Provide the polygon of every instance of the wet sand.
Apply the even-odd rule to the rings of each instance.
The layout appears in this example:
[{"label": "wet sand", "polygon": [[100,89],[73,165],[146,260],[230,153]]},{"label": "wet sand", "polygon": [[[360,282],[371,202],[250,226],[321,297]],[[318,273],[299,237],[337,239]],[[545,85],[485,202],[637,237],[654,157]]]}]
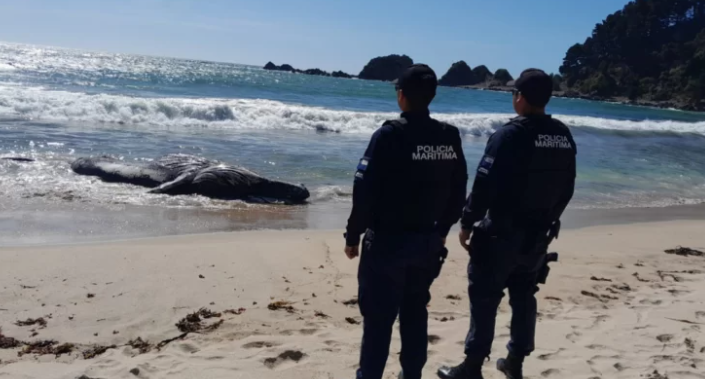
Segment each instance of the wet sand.
[{"label": "wet sand", "polygon": [[[345,226],[350,209],[349,202],[333,202],[293,207],[281,206],[237,204],[228,209],[142,207],[117,204],[109,207],[79,202],[53,202],[27,200],[20,203],[8,203],[0,201],[0,246],[85,243],[153,237],[253,230],[323,230],[340,229]],[[653,222],[683,220],[705,220],[705,205],[689,205],[657,208],[591,209],[569,209],[563,217],[563,228],[571,229],[603,225],[616,225],[640,222]]]}]

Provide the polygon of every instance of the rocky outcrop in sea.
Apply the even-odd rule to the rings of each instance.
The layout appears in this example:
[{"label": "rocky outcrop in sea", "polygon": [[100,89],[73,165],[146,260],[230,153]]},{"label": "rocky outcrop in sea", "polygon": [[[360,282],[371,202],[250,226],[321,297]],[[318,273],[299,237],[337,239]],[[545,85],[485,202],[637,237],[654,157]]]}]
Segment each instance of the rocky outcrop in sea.
[{"label": "rocky outcrop in sea", "polygon": [[284,64],[279,66],[270,61],[263,68],[264,70],[275,71],[281,71],[314,76],[322,76],[340,78],[353,78],[354,76],[341,71],[334,71],[333,73],[329,73],[323,70],[316,68],[304,70],[299,70],[288,64]]},{"label": "rocky outcrop in sea", "polygon": [[402,72],[410,66],[414,64],[413,60],[409,57],[405,55],[391,55],[387,56],[373,58],[363,69],[358,76],[361,79],[385,81],[393,81],[399,78]]}]

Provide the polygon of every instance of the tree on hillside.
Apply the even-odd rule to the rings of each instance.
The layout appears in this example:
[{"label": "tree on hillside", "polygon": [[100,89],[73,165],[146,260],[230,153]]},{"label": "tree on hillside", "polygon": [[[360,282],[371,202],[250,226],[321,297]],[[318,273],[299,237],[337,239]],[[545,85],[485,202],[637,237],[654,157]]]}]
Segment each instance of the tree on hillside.
[{"label": "tree on hillside", "polygon": [[583,43],[572,46],[567,52],[560,70],[568,87],[585,93],[603,96],[622,96],[660,100],[678,99],[697,103],[703,99],[702,82],[705,71],[705,0],[636,0],[630,2],[622,9],[610,15],[601,23],[596,25],[591,36]]},{"label": "tree on hillside", "polygon": [[505,69],[499,69],[495,72],[493,81],[499,82],[498,83],[503,86],[514,79],[510,73]]},{"label": "tree on hillside", "polygon": [[452,65],[446,74],[443,75],[439,81],[439,84],[443,86],[461,86],[472,85],[476,83],[474,75],[472,70],[465,61],[460,61],[453,64]]},{"label": "tree on hillside", "polygon": [[398,79],[402,72],[410,66],[413,65],[413,60],[409,57],[405,55],[389,55],[389,56],[373,58],[363,69],[359,74],[359,78],[363,79],[387,81],[392,81]]},{"label": "tree on hillside", "polygon": [[558,74],[552,74],[554,73],[550,74],[550,75],[553,81],[553,90],[556,91],[561,91],[562,89],[562,84],[564,80],[562,76]]},{"label": "tree on hillside", "polygon": [[490,70],[484,65],[480,65],[473,69],[473,73],[476,83],[472,84],[477,84],[491,81],[493,78],[493,76]]}]

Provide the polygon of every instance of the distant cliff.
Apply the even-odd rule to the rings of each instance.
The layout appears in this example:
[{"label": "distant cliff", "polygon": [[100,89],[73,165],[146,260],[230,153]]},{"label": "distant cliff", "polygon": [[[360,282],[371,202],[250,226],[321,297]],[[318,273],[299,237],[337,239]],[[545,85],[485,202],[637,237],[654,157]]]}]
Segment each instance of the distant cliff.
[{"label": "distant cliff", "polygon": [[281,71],[302,74],[314,76],[321,76],[341,78],[353,78],[353,76],[341,71],[334,71],[333,73],[329,73],[323,70],[316,68],[312,69],[302,70],[296,69],[290,65],[285,64],[278,66],[271,62],[269,62],[263,67],[265,70],[276,71]]},{"label": "distant cliff", "polygon": [[363,69],[359,74],[359,78],[371,80],[392,81],[398,79],[402,72],[414,63],[412,59],[405,55],[390,55],[383,57],[378,57],[371,60]]}]

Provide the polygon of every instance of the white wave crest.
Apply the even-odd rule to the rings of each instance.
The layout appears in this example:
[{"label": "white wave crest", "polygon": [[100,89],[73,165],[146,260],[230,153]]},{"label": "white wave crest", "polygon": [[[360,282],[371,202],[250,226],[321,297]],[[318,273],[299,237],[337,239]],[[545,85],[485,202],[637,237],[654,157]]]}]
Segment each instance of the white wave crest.
[{"label": "white wave crest", "polygon": [[[84,122],[92,125],[111,124],[168,128],[177,126],[234,129],[274,130],[281,129],[326,131],[344,133],[370,133],[377,129],[384,120],[397,117],[395,113],[345,111],[289,104],[269,100],[227,99],[147,98],[102,94],[89,94],[47,90],[36,87],[26,87],[6,84],[0,87],[0,117],[4,118],[56,122]],[[705,134],[705,122],[651,121],[631,121],[575,116],[556,116],[572,127],[586,127],[609,130],[687,133]],[[488,135],[514,116],[507,114],[472,114],[466,113],[442,114],[436,113],[435,117],[459,127],[464,134],[474,136]]]},{"label": "white wave crest", "polygon": [[350,201],[352,194],[352,188],[343,186],[323,186],[313,190],[311,200],[313,202],[340,201]]}]

